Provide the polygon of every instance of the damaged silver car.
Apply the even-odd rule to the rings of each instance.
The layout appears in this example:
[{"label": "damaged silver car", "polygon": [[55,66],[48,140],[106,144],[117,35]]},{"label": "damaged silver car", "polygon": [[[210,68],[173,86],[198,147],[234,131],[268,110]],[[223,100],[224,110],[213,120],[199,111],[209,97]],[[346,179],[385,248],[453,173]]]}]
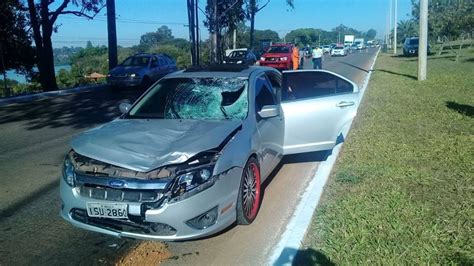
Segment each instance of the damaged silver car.
[{"label": "damaged silver car", "polygon": [[281,73],[271,67],[223,67],[193,68],[168,75],[155,84],[132,105],[123,103],[119,106],[124,115],[111,122],[85,132],[71,141],[71,148],[64,161],[60,186],[61,202],[61,216],[70,223],[81,228],[120,237],[163,240],[169,241],[199,238],[219,232],[234,223],[246,225],[252,223],[257,216],[262,196],[262,184],[279,163],[283,155],[305,152],[332,149],[343,126],[355,116],[358,97],[358,88],[354,83],[336,74],[324,70],[292,71]]}]

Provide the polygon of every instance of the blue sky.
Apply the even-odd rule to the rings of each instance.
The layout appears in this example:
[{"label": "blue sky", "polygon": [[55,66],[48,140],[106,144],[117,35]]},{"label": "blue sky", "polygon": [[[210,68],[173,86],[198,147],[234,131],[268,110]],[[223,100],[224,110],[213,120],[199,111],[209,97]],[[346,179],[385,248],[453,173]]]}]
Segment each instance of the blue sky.
[{"label": "blue sky", "polygon": [[[371,28],[375,29],[380,39],[384,34],[390,0],[295,0],[295,9],[289,9],[285,0],[270,0],[269,4],[256,15],[256,29],[270,29],[278,32],[281,37],[292,29],[303,28],[321,28],[325,30],[329,30],[341,24],[354,28],[361,31],[366,31]],[[116,0],[117,30],[118,44],[124,46],[130,46],[138,43],[141,35],[147,32],[155,31],[159,26],[166,25],[172,29],[174,37],[188,38],[187,23],[187,17],[186,0]],[[88,39],[95,45],[107,44],[106,10],[104,9],[93,21],[69,15],[64,15],[58,18],[59,31],[53,35],[53,47],[72,46],[85,46]],[[411,0],[398,0],[398,20],[408,19],[411,11]],[[199,0],[200,7],[204,9],[206,0]],[[206,28],[201,25],[201,31],[206,32]],[[204,16],[200,12],[200,21]],[[265,4],[266,0],[259,0]],[[207,37],[207,32],[202,36]]]}]

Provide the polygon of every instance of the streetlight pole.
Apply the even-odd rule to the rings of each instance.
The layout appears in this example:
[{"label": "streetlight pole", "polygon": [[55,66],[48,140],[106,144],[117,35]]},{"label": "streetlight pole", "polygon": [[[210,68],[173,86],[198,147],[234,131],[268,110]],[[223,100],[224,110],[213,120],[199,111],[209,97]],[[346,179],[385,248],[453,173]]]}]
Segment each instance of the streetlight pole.
[{"label": "streetlight pole", "polygon": [[421,81],[426,80],[427,76],[427,56],[428,34],[428,0],[420,0],[420,15],[419,13],[420,21],[419,31],[420,33],[419,37],[418,60],[418,80]]},{"label": "streetlight pole", "polygon": [[394,8],[394,34],[393,38],[394,48],[394,55],[398,54],[397,53],[397,0],[393,0],[395,1]]}]

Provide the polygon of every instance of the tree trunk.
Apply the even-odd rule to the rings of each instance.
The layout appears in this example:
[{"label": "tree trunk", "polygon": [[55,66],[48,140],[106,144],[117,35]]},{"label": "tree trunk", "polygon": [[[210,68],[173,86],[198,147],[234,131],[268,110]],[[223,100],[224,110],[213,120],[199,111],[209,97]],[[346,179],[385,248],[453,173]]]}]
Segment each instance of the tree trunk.
[{"label": "tree trunk", "polygon": [[8,97],[10,94],[9,89],[7,85],[7,81],[6,70],[4,60],[4,55],[5,57],[3,45],[3,39],[1,43],[0,42],[0,47],[1,61],[3,72],[2,70],[3,78],[4,88],[3,97]]},{"label": "tree trunk", "polygon": [[[254,33],[255,11],[255,6],[253,6],[251,7],[250,20],[250,49],[253,49],[254,45]],[[253,5],[255,5],[255,1],[252,1]]]},{"label": "tree trunk", "polygon": [[42,77],[42,87],[43,91],[50,91],[58,89],[56,81],[54,66],[54,59],[52,43],[51,38],[52,30],[52,26],[48,22],[43,25],[42,29],[43,33],[43,43],[42,56],[41,61],[42,59],[43,68],[39,70]]}]

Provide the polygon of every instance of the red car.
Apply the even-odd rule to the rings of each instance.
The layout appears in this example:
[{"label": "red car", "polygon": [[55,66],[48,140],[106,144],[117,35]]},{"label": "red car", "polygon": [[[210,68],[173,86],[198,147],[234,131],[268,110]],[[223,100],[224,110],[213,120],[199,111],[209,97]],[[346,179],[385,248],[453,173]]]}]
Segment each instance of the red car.
[{"label": "red car", "polygon": [[272,44],[268,49],[260,58],[260,66],[266,66],[275,68],[279,70],[287,70],[292,69],[292,54],[293,44]]}]

